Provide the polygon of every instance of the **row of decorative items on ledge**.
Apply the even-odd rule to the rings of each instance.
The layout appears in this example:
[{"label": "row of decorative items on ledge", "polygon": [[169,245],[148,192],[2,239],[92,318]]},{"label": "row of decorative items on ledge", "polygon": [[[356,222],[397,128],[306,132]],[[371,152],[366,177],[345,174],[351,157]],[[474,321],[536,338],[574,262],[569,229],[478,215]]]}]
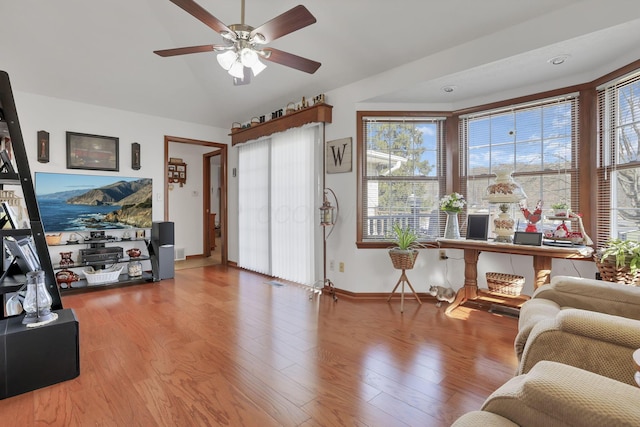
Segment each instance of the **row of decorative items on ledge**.
[{"label": "row of decorative items on ledge", "polygon": [[[297,111],[313,106],[325,103],[325,94],[318,94],[311,101],[302,96],[302,101],[297,103],[293,102],[289,102],[286,107],[287,108],[276,110],[270,114],[270,121],[281,117],[286,114],[291,114]],[[249,122],[245,123],[235,122],[232,124],[231,131],[234,132],[264,123],[268,121],[266,115],[260,115],[262,116],[252,118]]]}]

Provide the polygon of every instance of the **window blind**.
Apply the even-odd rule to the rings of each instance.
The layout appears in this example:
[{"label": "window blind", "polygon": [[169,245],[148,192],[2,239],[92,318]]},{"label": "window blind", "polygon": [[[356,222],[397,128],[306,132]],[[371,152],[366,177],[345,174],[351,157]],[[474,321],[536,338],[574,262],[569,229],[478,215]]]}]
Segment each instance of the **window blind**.
[{"label": "window blind", "polygon": [[387,111],[386,115],[361,116],[362,132],[359,133],[359,142],[358,158],[361,174],[359,187],[361,204],[359,210],[361,226],[358,231],[358,240],[371,242],[388,240],[393,224],[397,223],[414,230],[422,240],[435,239],[440,235],[438,208],[438,202],[444,183],[443,145],[444,141],[444,118],[419,115],[410,116],[399,112],[397,116],[390,115]]},{"label": "window blind", "polygon": [[598,88],[598,143],[597,172],[598,176],[597,207],[597,243],[601,244],[610,237],[614,238],[640,240],[640,145],[639,141],[640,129],[640,73],[634,73],[608,83]]},{"label": "window blind", "polygon": [[[460,150],[461,191],[467,200],[468,213],[494,212],[497,207],[488,203],[484,198],[487,186],[494,182],[496,170],[507,169],[512,170],[514,180],[522,186],[527,196],[527,204],[532,208],[542,199],[545,208],[550,208],[553,203],[567,202],[575,212],[579,211],[579,155],[580,149],[578,119],[578,98],[574,93],[560,97],[462,116],[459,124]],[[514,218],[524,221],[518,213]],[[514,211],[519,207],[513,206]]]}]

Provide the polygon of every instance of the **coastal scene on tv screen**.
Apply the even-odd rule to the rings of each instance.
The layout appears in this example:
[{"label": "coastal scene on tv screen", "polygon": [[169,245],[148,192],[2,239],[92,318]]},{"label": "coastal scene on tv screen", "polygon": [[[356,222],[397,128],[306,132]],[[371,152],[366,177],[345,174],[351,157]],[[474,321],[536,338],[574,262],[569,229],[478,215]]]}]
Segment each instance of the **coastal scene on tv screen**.
[{"label": "coastal scene on tv screen", "polygon": [[112,176],[35,172],[35,192],[42,221],[45,232],[82,231],[135,228],[152,228],[152,179]]}]

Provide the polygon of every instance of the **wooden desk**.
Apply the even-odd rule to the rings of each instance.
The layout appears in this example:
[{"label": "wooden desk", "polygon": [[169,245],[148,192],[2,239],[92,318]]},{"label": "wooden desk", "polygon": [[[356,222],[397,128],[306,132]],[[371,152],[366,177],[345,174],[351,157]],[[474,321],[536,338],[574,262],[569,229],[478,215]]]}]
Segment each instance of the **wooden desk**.
[{"label": "wooden desk", "polygon": [[568,247],[516,245],[509,243],[497,243],[493,241],[438,239],[439,248],[464,249],[465,273],[465,280],[464,287],[459,290],[453,303],[452,302],[445,312],[449,313],[466,301],[479,299],[511,306],[518,307],[530,297],[525,296],[511,297],[493,293],[488,290],[479,290],[477,282],[477,263],[481,251],[511,254],[533,256],[534,284],[535,289],[544,284],[549,283],[552,263],[552,258],[569,259],[591,259],[594,250],[590,247]]}]

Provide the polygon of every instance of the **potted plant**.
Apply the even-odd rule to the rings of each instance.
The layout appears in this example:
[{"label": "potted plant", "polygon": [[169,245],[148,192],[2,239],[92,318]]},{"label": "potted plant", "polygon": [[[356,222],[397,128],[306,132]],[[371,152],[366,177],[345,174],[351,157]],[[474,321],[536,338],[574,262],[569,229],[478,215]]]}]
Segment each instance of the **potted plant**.
[{"label": "potted plant", "polygon": [[439,203],[440,209],[447,214],[444,237],[446,239],[460,239],[460,234],[458,222],[458,215],[463,209],[466,203],[462,194],[456,192],[443,196]]},{"label": "potted plant", "polygon": [[554,216],[562,216],[566,217],[568,216],[569,206],[566,202],[559,202],[551,205],[551,207],[554,211]]},{"label": "potted plant", "polygon": [[640,243],[632,240],[623,240],[614,238],[608,240],[595,254],[596,265],[601,275],[602,280],[633,285],[637,286],[640,285]]},{"label": "potted plant", "polygon": [[389,251],[395,269],[412,269],[418,254],[420,252],[416,249],[422,246],[418,241],[419,237],[417,233],[408,227],[403,227],[398,223],[394,223],[392,227],[392,241],[394,242],[394,246]]}]

